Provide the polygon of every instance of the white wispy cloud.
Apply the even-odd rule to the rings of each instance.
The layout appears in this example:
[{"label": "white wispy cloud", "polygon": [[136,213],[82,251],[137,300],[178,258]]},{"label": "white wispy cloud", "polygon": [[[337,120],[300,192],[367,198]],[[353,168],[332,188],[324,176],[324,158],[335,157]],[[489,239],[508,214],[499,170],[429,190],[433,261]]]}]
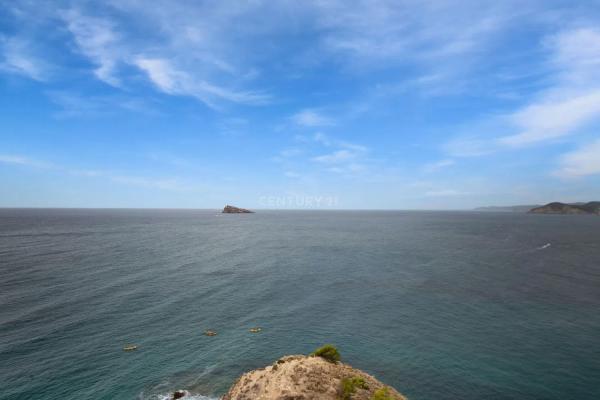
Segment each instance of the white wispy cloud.
[{"label": "white wispy cloud", "polygon": [[163,164],[165,164],[179,168],[193,168],[195,165],[194,160],[178,156],[168,152],[150,152],[146,157],[151,160]]},{"label": "white wispy cloud", "polygon": [[443,159],[438,161],[427,164],[423,167],[424,171],[429,173],[437,171],[453,165],[456,163],[455,160],[451,159]]},{"label": "white wispy cloud", "polygon": [[[268,103],[272,98],[265,89],[246,89],[247,85],[272,67],[271,56],[282,57],[281,62],[293,74],[303,71],[311,59],[337,63],[343,67],[347,65],[366,65],[376,68],[398,64],[418,65],[426,78],[434,78],[436,89],[444,85],[441,81],[456,81],[452,71],[466,67],[475,54],[492,38],[520,16],[526,15],[527,6],[514,7],[511,1],[480,8],[475,1],[449,3],[381,0],[355,2],[350,8],[345,1],[336,0],[296,2],[191,2],[172,0],[155,0],[152,7],[138,0],[112,0],[94,7],[84,2],[66,9],[43,8],[52,22],[58,14],[73,39],[74,48],[94,65],[93,72],[98,79],[111,85],[128,89],[137,82],[139,75],[132,73],[130,66],[138,67],[159,91],[172,95],[191,96],[214,107],[218,101],[257,105]],[[283,55],[277,39],[298,34],[298,25],[314,34],[314,40],[298,53]],[[307,109],[294,116],[297,123],[306,126],[326,126],[337,122],[315,110]],[[25,21],[41,7],[33,4],[21,9],[17,16]],[[265,37],[276,46],[262,46],[258,52],[255,44],[265,42]]]},{"label": "white wispy cloud", "polygon": [[600,29],[588,28],[566,29],[556,34],[546,37],[543,43],[549,55],[544,64],[547,84],[545,88],[533,94],[532,100],[514,111],[500,114],[492,114],[485,120],[472,123],[466,133],[451,139],[442,146],[451,156],[458,157],[482,156],[495,152],[535,145],[539,146],[553,143],[559,140],[567,140],[571,136],[586,132],[587,127],[600,120]]},{"label": "white wispy cloud", "polygon": [[574,134],[580,128],[600,117],[600,90],[588,92],[557,101],[547,100],[527,106],[526,108],[515,113],[511,117],[515,125],[520,126],[521,132],[517,134],[500,138],[499,143],[514,146],[519,146],[543,142]]},{"label": "white wispy cloud", "polygon": [[59,111],[55,112],[54,116],[59,119],[66,118],[82,118],[108,116],[120,111],[133,112],[149,115],[160,115],[151,99],[144,99],[118,93],[117,94],[88,96],[72,91],[64,91],[50,91],[46,92],[47,97],[56,105],[59,107]]},{"label": "white wispy cloud", "polygon": [[339,141],[338,140],[337,145],[343,148],[348,149],[354,152],[366,153],[369,149],[365,146],[345,141]]},{"label": "white wispy cloud", "polygon": [[0,71],[3,71],[24,76],[34,80],[43,81],[47,78],[49,67],[47,62],[43,61],[38,57],[34,56],[28,42],[22,38],[14,37],[4,37],[0,36]]},{"label": "white wispy cloud", "polygon": [[297,141],[305,143],[313,143],[325,147],[335,147],[347,149],[352,151],[361,152],[366,152],[369,150],[366,146],[339,139],[333,138],[321,132],[317,132],[311,136],[303,135],[298,135],[295,137]]},{"label": "white wispy cloud", "polygon": [[326,169],[329,170],[328,171],[343,175],[354,176],[363,172],[369,168],[363,163],[345,163],[343,164],[337,164]]},{"label": "white wispy cloud", "polygon": [[155,189],[167,191],[173,191],[182,192],[191,191],[193,187],[179,178],[169,177],[171,178],[153,177],[130,175],[121,174],[113,171],[103,170],[95,170],[71,168],[62,167],[61,170],[70,175],[91,178],[101,178],[118,184],[135,187]]},{"label": "white wispy cloud", "polygon": [[[255,105],[267,104],[271,97],[264,92],[234,88],[260,74],[254,67],[238,69],[235,63],[222,58],[221,53],[231,45],[227,29],[230,19],[235,18],[235,14],[228,15],[224,8],[216,6],[212,8],[199,5],[185,5],[179,2],[164,2],[151,9],[136,1],[124,1],[106,3],[107,10],[118,10],[118,13],[108,12],[100,14],[82,5],[57,12],[73,39],[74,49],[94,65],[93,72],[98,79],[114,87],[128,89],[138,81],[139,75],[132,74],[131,66],[138,68],[160,92],[172,95],[193,97],[216,109],[218,101]],[[146,36],[135,35],[138,31],[130,29],[132,22],[140,29],[151,29],[153,34]],[[205,21],[198,25],[198,20]],[[215,14],[213,19],[209,14]]]},{"label": "white wispy cloud", "polygon": [[108,178],[112,181],[121,184],[138,187],[171,191],[190,191],[191,188],[180,180],[175,178],[166,179],[160,178],[150,178],[135,176],[109,175]]},{"label": "white wispy cloud", "polygon": [[293,179],[298,179],[302,177],[302,175],[296,172],[292,171],[285,171],[284,174],[287,177]]},{"label": "white wispy cloud", "polygon": [[[551,142],[557,139],[580,133],[593,123],[600,120],[600,31],[596,28],[579,28],[564,31],[548,39],[547,43],[553,50],[551,65],[556,70],[555,85],[541,94],[540,100],[515,113],[511,116],[516,125],[521,126],[521,132],[501,138],[499,142],[504,145],[517,146]],[[600,139],[559,157],[560,168],[554,171],[553,175],[564,178],[575,178],[600,174]]]},{"label": "white wispy cloud", "polygon": [[17,165],[36,168],[41,168],[46,169],[55,167],[50,163],[38,160],[28,157],[20,155],[8,154],[0,154],[0,163],[8,164]]},{"label": "white wispy cloud", "polygon": [[499,143],[505,145],[520,146],[551,141],[558,138],[575,134],[589,123],[600,118],[600,30],[593,28],[580,28],[562,32],[547,39],[547,46],[551,48],[552,55],[549,61],[549,67],[555,69],[554,85],[539,94],[536,100],[507,117],[517,129],[517,133],[499,138]]},{"label": "white wispy cloud", "polygon": [[326,116],[319,112],[313,109],[305,109],[293,115],[291,118],[294,123],[301,126],[308,127],[316,127],[329,126],[334,125],[334,121],[330,117]]},{"label": "white wispy cloud", "polygon": [[326,171],[347,176],[355,176],[369,170],[369,161],[366,156],[369,150],[367,147],[361,145],[329,138],[323,134],[318,134],[313,137],[314,142],[319,144],[324,147],[331,149],[328,153],[315,156],[311,158],[311,161],[323,166]]},{"label": "white wispy cloud", "polygon": [[67,28],[73,36],[76,45],[80,52],[89,58],[96,65],[94,72],[97,78],[113,86],[120,86],[120,80],[116,74],[115,68],[125,55],[119,45],[120,38],[113,21],[103,18],[85,15],[77,9],[71,9],[61,13],[66,24]]},{"label": "white wispy cloud", "polygon": [[101,170],[78,169],[69,169],[67,172],[71,175],[77,176],[90,177],[102,177],[106,175],[106,172]]},{"label": "white wispy cloud", "polygon": [[347,150],[343,149],[344,150],[337,150],[328,154],[323,155],[319,156],[313,158],[313,161],[330,164],[335,164],[345,162],[349,160],[355,159],[358,153]]},{"label": "white wispy cloud", "polygon": [[[369,148],[362,145],[331,137],[321,132],[318,132],[312,135],[296,135],[295,140],[297,143],[295,147],[286,148],[280,151],[272,160],[285,166],[287,171],[296,170],[308,170],[312,169],[306,166],[308,162],[318,169],[311,172],[330,172],[347,176],[355,176],[370,169],[371,161],[368,157]],[[308,176],[305,172],[301,177],[305,178]],[[288,178],[292,176],[285,173]]]},{"label": "white wispy cloud", "polygon": [[321,38],[321,45],[324,51],[343,57],[345,64],[371,68],[378,68],[398,64],[413,64],[425,67],[435,76],[441,71],[451,79],[453,74],[447,72],[468,69],[469,63],[475,60],[473,56],[507,26],[527,14],[528,5],[522,5],[518,8],[510,1],[497,3],[483,7],[475,1],[447,2],[378,0],[354,2],[351,8],[342,0],[329,0],[311,3],[316,15],[316,23],[324,32]]},{"label": "white wispy cloud", "polygon": [[549,37],[546,42],[546,46],[550,47],[553,51],[552,66],[557,70],[559,83],[563,86],[573,88],[590,89],[590,83],[597,87],[599,85],[598,80],[600,76],[600,29],[596,26],[591,27],[583,27],[562,31],[555,35]]},{"label": "white wispy cloud", "polygon": [[121,174],[113,171],[103,170],[99,169],[95,170],[74,168],[45,161],[21,155],[9,154],[0,154],[0,164],[4,164],[38,169],[42,169],[64,174],[89,178],[102,178],[115,183],[131,186],[171,191],[189,191],[194,189],[192,185],[179,178],[173,177],[153,177],[130,175]]},{"label": "white wispy cloud", "polygon": [[320,132],[318,132],[313,135],[312,140],[313,140],[317,143],[321,144],[325,146],[331,146],[332,144],[331,140],[328,137],[328,136]]},{"label": "white wispy cloud", "polygon": [[134,62],[138,67],[147,73],[150,79],[158,88],[167,93],[171,93],[172,94],[177,93],[177,87],[180,81],[185,78],[182,73],[174,69],[168,60],[159,59],[138,58]]},{"label": "white wispy cloud", "polygon": [[430,190],[425,192],[424,195],[426,197],[449,197],[464,196],[469,194],[469,193],[458,190],[452,189],[440,189],[438,190]]},{"label": "white wispy cloud", "polygon": [[450,157],[477,157],[486,155],[494,152],[498,150],[499,146],[495,137],[482,137],[470,134],[456,136],[442,145],[443,149]]},{"label": "white wispy cloud", "polygon": [[555,171],[555,175],[564,178],[576,178],[600,174],[600,140],[595,141],[584,145],[576,150],[563,155],[560,160],[561,165],[559,170]]},{"label": "white wispy cloud", "polygon": [[175,95],[191,96],[196,98],[211,106],[215,107],[214,98],[222,99],[237,103],[252,104],[266,104],[269,100],[269,96],[265,94],[250,92],[242,92],[234,91],[208,83],[200,78],[178,69],[173,66],[167,59],[147,58],[140,57],[134,60],[134,64],[145,72],[156,87],[165,93]]},{"label": "white wispy cloud", "polygon": [[192,185],[177,177],[163,177],[143,176],[123,174],[118,172],[106,170],[93,170],[62,167],[63,171],[71,175],[93,178],[101,178],[118,184],[135,187],[182,192],[194,190]]},{"label": "white wispy cloud", "polygon": [[279,154],[282,157],[288,158],[298,156],[302,154],[303,150],[299,148],[295,147],[290,147],[292,148],[287,148],[282,150]]}]

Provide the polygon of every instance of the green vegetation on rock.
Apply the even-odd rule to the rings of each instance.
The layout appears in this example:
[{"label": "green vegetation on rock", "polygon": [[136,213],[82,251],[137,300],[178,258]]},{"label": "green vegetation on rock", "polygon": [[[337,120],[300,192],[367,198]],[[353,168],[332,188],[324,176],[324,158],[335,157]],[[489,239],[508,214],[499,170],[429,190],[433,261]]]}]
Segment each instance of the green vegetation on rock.
[{"label": "green vegetation on rock", "polygon": [[393,400],[393,398],[389,393],[388,389],[384,387],[379,389],[375,391],[371,399],[372,400]]},{"label": "green vegetation on rock", "polygon": [[351,400],[352,395],[355,393],[357,388],[368,389],[368,386],[365,381],[362,377],[355,376],[351,378],[345,378],[341,380],[341,385],[342,393],[341,400]]},{"label": "green vegetation on rock", "polygon": [[330,362],[335,363],[341,360],[341,356],[336,347],[332,345],[327,344],[318,349],[310,354],[313,356],[317,356],[322,358]]}]

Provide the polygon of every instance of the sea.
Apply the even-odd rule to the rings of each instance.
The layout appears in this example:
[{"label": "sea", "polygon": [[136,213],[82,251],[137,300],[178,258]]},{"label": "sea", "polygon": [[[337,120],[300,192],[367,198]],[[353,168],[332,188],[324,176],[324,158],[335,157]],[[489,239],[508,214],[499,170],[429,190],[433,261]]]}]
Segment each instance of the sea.
[{"label": "sea", "polygon": [[[242,372],[271,364],[282,355],[307,354],[324,344],[335,344],[344,361],[371,374],[413,400],[468,399],[600,400],[600,217],[575,215],[538,215],[492,212],[396,211],[260,211],[254,214],[222,214],[217,210],[54,209],[0,209],[0,400],[167,399],[174,390],[187,389],[194,399],[218,399]],[[216,337],[203,335],[206,329],[217,331]],[[137,351],[123,351],[126,345],[137,345]],[[251,327],[262,327],[260,333],[249,333]]]}]

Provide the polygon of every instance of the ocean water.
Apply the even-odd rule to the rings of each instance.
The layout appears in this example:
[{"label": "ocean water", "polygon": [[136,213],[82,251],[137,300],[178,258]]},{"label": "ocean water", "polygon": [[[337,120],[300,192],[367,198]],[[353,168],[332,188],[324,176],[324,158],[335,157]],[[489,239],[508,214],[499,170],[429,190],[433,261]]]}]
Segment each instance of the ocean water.
[{"label": "ocean water", "polygon": [[[343,360],[376,376],[414,400],[438,399],[600,399],[600,217],[461,212],[265,211],[249,215],[224,215],[208,210],[18,210],[0,209],[0,399],[162,399],[175,389],[187,389],[199,399],[218,398],[242,372],[268,364],[284,354],[307,353],[327,342],[339,347]],[[126,343],[139,345],[138,351],[123,352]],[[204,329],[216,329],[217,337],[203,336]],[[254,335],[247,330],[260,325],[264,331]]]}]

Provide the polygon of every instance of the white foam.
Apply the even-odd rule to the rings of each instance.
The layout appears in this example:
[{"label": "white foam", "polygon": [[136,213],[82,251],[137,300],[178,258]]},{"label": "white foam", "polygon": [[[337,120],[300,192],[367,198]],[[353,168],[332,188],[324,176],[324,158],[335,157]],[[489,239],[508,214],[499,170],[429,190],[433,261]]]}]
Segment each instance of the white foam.
[{"label": "white foam", "polygon": [[[219,400],[218,398],[206,396],[198,394],[189,393],[181,399],[185,400]],[[158,394],[152,395],[147,398],[147,400],[171,400],[173,396],[171,392],[166,394]]]},{"label": "white foam", "polygon": [[542,246],[537,248],[538,250],[542,250],[547,248],[551,246],[551,243],[548,243]]}]

